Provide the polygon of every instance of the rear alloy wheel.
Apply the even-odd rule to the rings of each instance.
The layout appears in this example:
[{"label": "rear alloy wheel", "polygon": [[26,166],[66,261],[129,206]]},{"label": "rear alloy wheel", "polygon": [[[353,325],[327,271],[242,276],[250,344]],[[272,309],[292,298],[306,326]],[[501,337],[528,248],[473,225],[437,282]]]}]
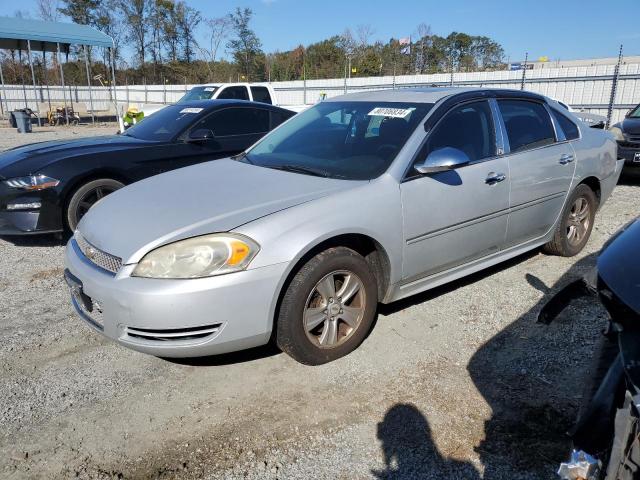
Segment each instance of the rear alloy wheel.
[{"label": "rear alloy wheel", "polygon": [[279,347],[299,362],[310,365],[319,365],[339,358],[351,352],[364,340],[372,325],[377,304],[377,288],[376,281],[365,259],[354,251],[344,247],[335,247],[320,253],[307,262],[294,277],[284,295],[277,320],[276,339]]},{"label": "rear alloy wheel", "polygon": [[575,189],[572,195],[568,200],[564,210],[555,231],[552,241],[546,244],[544,248],[546,252],[557,255],[569,257],[577,254],[584,248],[590,236],[592,230],[598,203],[595,195],[589,186],[582,184]]},{"label": "rear alloy wheel", "polygon": [[116,180],[110,179],[98,179],[87,183],[76,190],[69,201],[66,213],[66,217],[67,225],[72,233],[82,218],[96,202],[124,186],[124,184]]}]

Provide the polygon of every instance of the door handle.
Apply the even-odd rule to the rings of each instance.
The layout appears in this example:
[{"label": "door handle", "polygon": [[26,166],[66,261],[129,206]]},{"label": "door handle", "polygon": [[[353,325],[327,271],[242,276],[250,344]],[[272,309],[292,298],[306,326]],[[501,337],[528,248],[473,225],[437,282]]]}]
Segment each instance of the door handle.
[{"label": "door handle", "polygon": [[559,163],[563,165],[565,165],[574,161],[574,156],[570,154],[563,154],[560,158]]},{"label": "door handle", "polygon": [[500,173],[490,172],[487,177],[485,181],[486,184],[492,185],[503,181],[506,179],[506,175],[504,173]]}]

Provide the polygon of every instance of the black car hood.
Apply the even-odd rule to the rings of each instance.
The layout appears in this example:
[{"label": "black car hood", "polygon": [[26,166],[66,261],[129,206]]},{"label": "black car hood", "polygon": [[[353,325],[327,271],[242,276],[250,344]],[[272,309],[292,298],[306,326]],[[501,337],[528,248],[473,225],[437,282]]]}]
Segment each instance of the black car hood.
[{"label": "black car hood", "polygon": [[640,315],[640,257],[639,253],[640,245],[640,217],[613,236],[605,245],[598,258],[597,265],[599,275],[614,294],[630,308]]},{"label": "black car hood", "polygon": [[634,135],[640,135],[640,118],[626,118],[621,124],[621,128],[624,133]]},{"label": "black car hood", "polygon": [[0,153],[0,177],[7,178],[37,173],[41,171],[48,165],[62,159],[82,155],[90,155],[94,154],[146,146],[152,143],[124,135],[114,135],[109,136],[89,137],[73,140],[60,140],[35,143],[11,149]]}]

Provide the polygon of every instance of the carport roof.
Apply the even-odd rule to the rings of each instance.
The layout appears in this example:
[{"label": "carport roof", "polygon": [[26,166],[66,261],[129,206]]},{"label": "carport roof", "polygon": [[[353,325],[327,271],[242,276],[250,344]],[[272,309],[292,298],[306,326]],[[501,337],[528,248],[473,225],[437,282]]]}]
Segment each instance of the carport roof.
[{"label": "carport roof", "polygon": [[31,40],[31,49],[35,51],[56,51],[57,43],[61,43],[61,51],[67,51],[70,44],[104,47],[113,47],[113,42],[111,37],[89,26],[70,23],[52,22],[18,18],[0,17],[0,49],[27,49],[27,40]]}]

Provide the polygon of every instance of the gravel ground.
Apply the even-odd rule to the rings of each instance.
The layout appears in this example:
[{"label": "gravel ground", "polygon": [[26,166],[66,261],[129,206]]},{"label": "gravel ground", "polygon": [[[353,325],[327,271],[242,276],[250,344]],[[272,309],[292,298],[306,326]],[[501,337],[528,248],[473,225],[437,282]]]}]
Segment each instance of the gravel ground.
[{"label": "gravel ground", "polygon": [[[269,348],[182,363],[171,362],[130,351],[104,340],[81,323],[72,310],[62,277],[64,245],[52,238],[0,238],[0,429],[0,478],[100,478],[401,479],[551,479],[568,446],[564,435],[580,403],[581,381],[604,320],[604,311],[579,301],[549,327],[535,324],[535,315],[551,292],[590,269],[603,242],[622,225],[640,213],[640,187],[628,182],[619,186],[598,215],[590,243],[582,254],[569,260],[533,252],[459,282],[382,308],[373,333],[355,353],[322,367],[306,367]],[[7,148],[20,142],[112,132],[114,127],[99,128],[51,129],[25,137],[0,129],[0,148]]]}]

